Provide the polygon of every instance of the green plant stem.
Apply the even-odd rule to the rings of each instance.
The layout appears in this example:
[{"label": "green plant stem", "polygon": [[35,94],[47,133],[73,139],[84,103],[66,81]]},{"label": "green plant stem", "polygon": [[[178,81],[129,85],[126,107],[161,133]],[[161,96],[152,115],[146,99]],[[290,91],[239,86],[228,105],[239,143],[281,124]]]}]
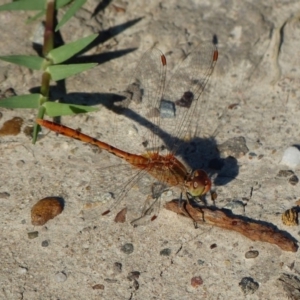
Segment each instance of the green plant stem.
[{"label": "green plant stem", "polygon": [[48,99],[49,95],[49,88],[50,84],[51,76],[48,72],[44,72],[42,76],[42,80],[40,92],[44,97]]},{"label": "green plant stem", "polygon": [[50,51],[53,49],[54,45],[54,31],[53,33],[54,20],[55,4],[55,0],[49,0],[47,3],[46,17],[45,30],[44,37],[43,54],[45,58],[49,52]]}]

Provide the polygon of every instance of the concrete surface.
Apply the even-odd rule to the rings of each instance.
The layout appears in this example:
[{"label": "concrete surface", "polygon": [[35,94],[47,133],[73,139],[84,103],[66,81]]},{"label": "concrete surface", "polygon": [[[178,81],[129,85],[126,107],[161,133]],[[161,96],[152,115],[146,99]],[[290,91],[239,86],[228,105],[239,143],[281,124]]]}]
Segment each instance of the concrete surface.
[{"label": "concrete surface", "polygon": [[[0,254],[1,258],[0,279],[0,299],[288,299],[288,295],[278,280],[282,274],[300,275],[299,254],[286,252],[273,245],[252,241],[236,233],[206,226],[195,229],[192,222],[162,208],[157,219],[146,226],[133,227],[128,220],[124,223],[114,223],[114,215],[100,216],[103,209],[97,186],[105,186],[114,192],[128,176],[126,167],[119,166],[118,178],[108,166],[119,163],[114,157],[77,141],[50,133],[39,140],[35,146],[22,130],[17,136],[0,136]],[[99,112],[62,118],[62,123],[125,149],[134,148],[138,154],[142,150],[139,124],[111,112],[103,105],[125,90],[135,66],[144,52],[154,45],[166,53],[169,69],[173,69],[183,53],[187,53],[199,42],[212,41],[214,34],[218,41],[219,59],[205,95],[209,107],[200,118],[202,148],[212,149],[232,138],[244,136],[249,153],[237,157],[234,175],[229,167],[221,174],[213,174],[217,194],[216,205],[222,207],[237,200],[243,203],[244,208],[234,212],[258,220],[269,222],[298,239],[300,228],[283,226],[280,214],[294,206],[300,195],[300,184],[291,185],[287,177],[277,178],[278,171],[290,168],[279,164],[284,150],[291,145],[299,144],[300,96],[300,5],[299,1],[227,1],[177,1],[113,1],[91,18],[99,1],[89,0],[84,7],[61,31],[64,41],[69,42],[95,32],[104,32],[103,41],[83,55],[96,57],[102,62],[94,69],[69,79],[55,87],[53,94],[67,102],[96,103]],[[35,54],[30,42],[39,23],[24,25],[25,19],[32,13],[0,12],[1,55],[18,54]],[[30,89],[40,85],[40,74],[0,61],[0,89],[13,88],[18,95],[28,93]],[[37,201],[48,196],[59,196],[65,200],[65,209],[59,216],[40,227],[31,225],[30,210]],[[1,110],[0,127],[6,121],[17,116],[25,120],[22,129],[33,124],[36,114],[34,110]],[[134,186],[123,202],[133,209],[140,209],[146,196],[141,191],[141,186]],[[246,276],[258,284],[258,290],[244,289],[239,285]],[[256,249],[260,254],[254,259],[245,259],[245,252]],[[191,281],[195,277],[201,277],[203,283],[194,288]],[[29,240],[28,233],[38,230],[38,237]],[[179,195],[174,190],[169,196],[175,198]],[[299,166],[292,171],[299,177]],[[86,209],[88,203],[95,203],[91,209]],[[142,18],[138,23],[130,21]],[[66,91],[69,97],[62,97]]]}]

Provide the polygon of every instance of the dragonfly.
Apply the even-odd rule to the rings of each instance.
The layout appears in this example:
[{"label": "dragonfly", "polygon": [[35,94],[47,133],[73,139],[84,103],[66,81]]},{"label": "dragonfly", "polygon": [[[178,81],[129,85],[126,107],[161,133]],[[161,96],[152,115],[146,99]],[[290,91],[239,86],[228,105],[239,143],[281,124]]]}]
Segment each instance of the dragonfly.
[{"label": "dragonfly", "polygon": [[[167,58],[158,48],[149,49],[142,57],[134,73],[131,89],[131,94],[137,94],[131,106],[125,107],[129,111],[128,117],[134,119],[141,129],[141,133],[145,138],[147,148],[145,152],[140,154],[126,151],[105,142],[63,125],[41,119],[35,120],[38,124],[59,134],[96,146],[126,162],[132,171],[130,177],[122,188],[114,193],[116,200],[111,208],[101,214],[105,215],[112,211],[127,194],[133,185],[147,174],[159,185],[158,193],[153,192],[152,201],[142,212],[138,219],[131,222],[135,225],[147,215],[152,221],[157,217],[157,213],[153,208],[155,203],[159,201],[160,195],[166,187],[176,187],[189,199],[198,198],[210,191],[212,183],[206,172],[200,169],[191,170],[176,156],[180,148],[185,142],[186,137],[197,124],[203,110],[202,94],[212,74],[218,58],[218,50],[214,44],[203,44],[190,53],[175,69],[168,81],[167,78]],[[114,172],[118,172],[117,166]]]}]

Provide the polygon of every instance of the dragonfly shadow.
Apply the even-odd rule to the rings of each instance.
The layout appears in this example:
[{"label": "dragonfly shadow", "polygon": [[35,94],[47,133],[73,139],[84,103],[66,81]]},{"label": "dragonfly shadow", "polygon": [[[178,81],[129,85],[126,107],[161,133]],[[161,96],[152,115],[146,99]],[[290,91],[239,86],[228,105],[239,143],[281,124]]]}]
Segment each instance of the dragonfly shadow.
[{"label": "dragonfly shadow", "polygon": [[235,158],[230,156],[225,158],[220,157],[216,141],[213,137],[206,138],[196,137],[189,140],[183,140],[176,137],[172,136],[167,132],[163,130],[158,126],[129,108],[123,107],[122,105],[123,101],[126,101],[126,97],[118,94],[110,93],[74,93],[64,94],[59,92],[59,90],[52,90],[53,95],[62,102],[91,106],[98,105],[102,105],[117,114],[121,114],[126,117],[132,120],[136,123],[148,129],[160,138],[168,149],[174,149],[174,145],[179,145],[176,149],[175,155],[180,157],[191,170],[200,169],[205,170],[214,180],[214,185],[224,185],[236,178],[239,172],[238,162]]},{"label": "dragonfly shadow", "polygon": [[[197,137],[187,140],[180,139],[175,136],[172,136],[167,132],[161,129],[161,128],[135,112],[129,108],[124,108],[114,104],[117,102],[122,101],[122,96],[115,96],[110,99],[116,99],[115,103],[110,103],[107,108],[119,114],[121,114],[133,120],[138,124],[147,128],[162,140],[167,148],[171,150],[176,148],[175,155],[181,157],[187,166],[192,170],[201,169],[205,170],[212,178],[213,175],[215,185],[224,185],[236,178],[239,172],[238,162],[235,157],[230,156],[222,158],[218,150],[216,141],[214,137],[205,138]],[[179,145],[178,147],[174,147],[174,145]]]},{"label": "dragonfly shadow", "polygon": [[229,156],[225,158],[221,157],[217,147],[216,141],[214,137],[203,138],[199,137],[196,137],[188,141],[177,141],[180,143],[180,147],[176,153],[176,155],[182,157],[185,163],[193,170],[198,169],[202,169],[206,171],[209,175],[209,176],[214,178],[214,184],[218,186],[226,185],[231,181],[236,178],[239,172],[239,167],[236,158]]}]

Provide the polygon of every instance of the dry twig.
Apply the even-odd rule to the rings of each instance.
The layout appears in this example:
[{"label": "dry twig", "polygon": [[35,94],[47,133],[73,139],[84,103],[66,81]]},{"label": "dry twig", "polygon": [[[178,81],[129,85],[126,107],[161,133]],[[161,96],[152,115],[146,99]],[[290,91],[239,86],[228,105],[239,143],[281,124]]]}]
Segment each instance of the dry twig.
[{"label": "dry twig", "polygon": [[235,231],[240,233],[252,240],[266,242],[279,246],[282,250],[296,252],[298,248],[297,241],[286,232],[278,230],[274,225],[265,222],[252,220],[242,216],[233,215],[230,211],[213,207],[192,207],[189,203],[185,202],[178,203],[178,200],[174,200],[166,203],[165,208],[179,214],[190,218],[198,224],[206,224],[216,226],[221,228]]}]

